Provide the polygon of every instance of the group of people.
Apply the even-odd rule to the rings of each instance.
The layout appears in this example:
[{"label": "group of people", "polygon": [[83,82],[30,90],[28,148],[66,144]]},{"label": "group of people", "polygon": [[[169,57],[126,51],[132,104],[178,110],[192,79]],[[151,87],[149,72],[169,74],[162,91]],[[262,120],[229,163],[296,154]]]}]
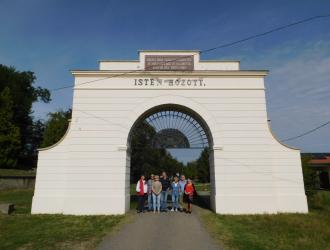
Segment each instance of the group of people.
[{"label": "group of people", "polygon": [[[162,172],[161,176],[157,175],[151,174],[149,179],[147,181],[144,175],[141,175],[139,180],[136,186],[136,190],[138,198],[138,205],[137,209],[138,213],[146,211],[144,209],[146,198],[148,202],[148,211],[153,211],[154,213],[163,211],[164,212],[168,211],[167,201],[168,199],[168,195],[171,194],[172,198],[172,207],[170,211],[184,211],[184,210],[188,213],[192,213],[192,206],[193,198],[196,192],[195,188],[192,182],[188,177],[187,181],[185,177],[186,176],[177,174],[170,180],[167,175],[166,172]],[[187,203],[187,207],[185,210],[183,204],[185,202]]]}]

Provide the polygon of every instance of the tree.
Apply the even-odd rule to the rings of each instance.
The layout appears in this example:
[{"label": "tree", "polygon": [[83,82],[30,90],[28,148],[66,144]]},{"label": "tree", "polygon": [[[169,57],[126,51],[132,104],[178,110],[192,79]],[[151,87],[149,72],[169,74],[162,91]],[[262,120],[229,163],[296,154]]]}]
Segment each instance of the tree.
[{"label": "tree", "polygon": [[204,148],[196,162],[197,164],[197,172],[199,181],[204,183],[206,182],[210,182],[210,176],[209,157],[209,150],[208,148]]},{"label": "tree", "polygon": [[319,185],[319,184],[316,172],[309,166],[309,162],[312,158],[311,155],[302,155],[301,158],[302,164],[302,168],[304,181],[305,193],[308,199],[311,200],[313,199],[315,194],[317,193],[317,189]]},{"label": "tree", "polygon": [[41,145],[41,147],[47,147],[52,145],[59,141],[64,135],[66,133],[71,115],[71,109],[65,111],[62,110],[48,114],[49,119],[46,121],[43,135],[43,139]]},{"label": "tree", "polygon": [[31,131],[31,136],[27,137],[26,148],[22,157],[22,154],[20,160],[25,163],[24,164],[25,168],[29,168],[32,166],[36,166],[37,164],[37,159],[38,155],[37,150],[41,145],[43,139],[43,135],[45,127],[45,123],[41,120],[37,120],[32,122]]},{"label": "tree", "polygon": [[5,87],[0,93],[0,168],[14,168],[17,163],[17,156],[19,153],[21,148],[20,139],[20,133],[19,128],[12,122],[13,114],[14,116],[13,109],[13,103],[10,95],[10,91],[8,87]]},{"label": "tree", "polygon": [[197,162],[195,161],[190,161],[192,162],[188,162],[186,167],[184,167],[183,174],[188,178],[195,180],[195,179],[199,179],[198,177]]},{"label": "tree", "polygon": [[[4,91],[4,89],[8,88],[10,92],[10,97],[12,104],[11,109],[12,115],[7,117],[8,121],[6,121],[16,126],[19,130],[20,149],[16,156],[16,162],[18,161],[19,165],[26,165],[26,161],[30,158],[35,156],[35,150],[36,146],[31,144],[34,142],[33,135],[34,137],[34,128],[32,112],[32,104],[37,101],[41,101],[47,103],[51,100],[49,90],[39,87],[34,87],[33,84],[36,78],[33,72],[27,71],[20,72],[13,67],[9,67],[0,64],[0,92]],[[5,136],[1,131],[0,136]]]},{"label": "tree", "polygon": [[131,139],[131,181],[134,182],[139,178],[140,174],[144,174],[148,176],[152,173],[155,174],[159,174],[163,171],[165,171],[170,175],[180,172],[183,167],[183,164],[174,159],[169,152],[162,148],[153,148],[152,141],[156,133],[153,127],[144,121],[137,124],[132,132]]},{"label": "tree", "polygon": [[187,165],[184,169],[184,174],[188,177],[192,179],[196,179],[201,182],[205,183],[210,182],[210,176],[209,157],[209,150],[208,148],[204,148],[201,153],[198,159],[187,163]]}]

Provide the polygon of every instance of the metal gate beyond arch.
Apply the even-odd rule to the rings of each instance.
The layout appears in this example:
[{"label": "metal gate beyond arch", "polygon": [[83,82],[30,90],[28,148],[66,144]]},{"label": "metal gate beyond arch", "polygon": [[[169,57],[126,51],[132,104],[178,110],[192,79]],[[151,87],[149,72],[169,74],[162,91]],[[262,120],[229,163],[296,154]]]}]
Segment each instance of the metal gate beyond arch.
[{"label": "metal gate beyond arch", "polygon": [[209,147],[209,141],[208,136],[206,132],[202,126],[192,115],[185,112],[174,109],[168,108],[156,111],[146,117],[143,121],[147,123],[152,126],[156,133],[152,140],[152,148],[160,148],[169,149],[173,148],[192,149],[204,148]]}]

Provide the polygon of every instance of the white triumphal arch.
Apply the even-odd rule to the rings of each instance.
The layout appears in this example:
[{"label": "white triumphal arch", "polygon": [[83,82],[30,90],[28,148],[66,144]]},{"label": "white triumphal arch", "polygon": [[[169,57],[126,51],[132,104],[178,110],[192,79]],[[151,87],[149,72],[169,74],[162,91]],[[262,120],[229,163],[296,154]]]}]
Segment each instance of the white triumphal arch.
[{"label": "white triumphal arch", "polygon": [[257,70],[239,70],[239,61],[212,61],[200,60],[199,51],[139,51],[139,60],[122,61],[114,60],[100,61],[100,70],[74,70],[75,83],[73,96],[72,117],[67,133],[58,143],[50,147],[39,150],[39,155],[35,190],[31,213],[95,214],[123,214],[129,209],[130,163],[130,133],[136,122],[155,112],[170,112],[174,115],[179,111],[192,119],[198,129],[202,127],[210,149],[211,200],[213,211],[222,214],[239,214],[293,212],[308,212],[304,189],[299,150],[281,144],[271,133],[267,119],[264,81],[267,71]]}]

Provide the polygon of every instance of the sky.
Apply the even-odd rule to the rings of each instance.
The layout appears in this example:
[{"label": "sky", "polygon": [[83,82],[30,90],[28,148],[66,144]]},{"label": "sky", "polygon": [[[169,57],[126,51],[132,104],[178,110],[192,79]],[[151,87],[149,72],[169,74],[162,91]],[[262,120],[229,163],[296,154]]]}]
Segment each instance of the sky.
[{"label": "sky", "polygon": [[[37,79],[34,85],[50,89],[73,84],[73,78],[70,69],[97,69],[99,59],[137,59],[137,50],[146,49],[197,49],[202,50],[236,40],[312,16],[330,14],[330,1],[326,0],[228,1],[184,1],[160,0],[122,1],[98,0],[90,1],[38,0],[0,0],[0,63],[12,66],[22,71],[29,70],[35,72]],[[330,120],[330,18],[316,20],[237,45],[228,48],[216,50],[202,55],[202,59],[229,59],[241,61],[241,69],[266,69],[270,71],[265,80],[268,116],[271,122],[273,132],[280,140],[300,134]],[[288,145],[300,148],[304,152],[330,152],[330,125],[304,137],[286,142]],[[47,113],[72,107],[72,88],[52,92],[51,104],[36,103],[33,107],[35,119],[46,119]]]}]

